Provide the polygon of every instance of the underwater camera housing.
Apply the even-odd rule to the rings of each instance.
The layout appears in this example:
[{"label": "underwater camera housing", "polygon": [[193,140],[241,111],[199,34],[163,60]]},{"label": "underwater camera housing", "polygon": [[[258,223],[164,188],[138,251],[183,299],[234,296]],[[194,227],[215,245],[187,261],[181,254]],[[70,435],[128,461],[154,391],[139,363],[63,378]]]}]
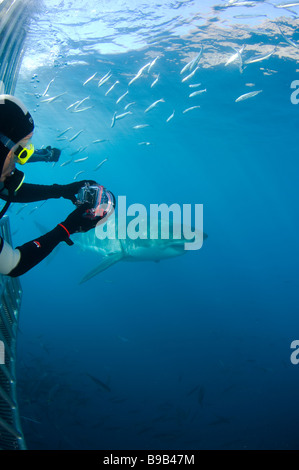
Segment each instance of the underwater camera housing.
[{"label": "underwater camera housing", "polygon": [[112,193],[102,186],[97,184],[91,185],[89,183],[85,183],[85,185],[79,190],[77,198],[76,205],[79,206],[86,203],[91,207],[85,212],[84,217],[93,218],[101,217],[102,218],[109,216],[113,211],[115,207],[115,198]]}]

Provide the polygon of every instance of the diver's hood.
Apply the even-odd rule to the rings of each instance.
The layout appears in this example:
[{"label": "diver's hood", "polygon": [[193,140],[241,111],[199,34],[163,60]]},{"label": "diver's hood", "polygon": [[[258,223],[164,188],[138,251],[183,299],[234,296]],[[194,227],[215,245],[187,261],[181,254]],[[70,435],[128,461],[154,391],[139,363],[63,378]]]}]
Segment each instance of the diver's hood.
[{"label": "diver's hood", "polygon": [[12,142],[16,144],[18,142],[28,135],[32,133],[34,129],[34,122],[32,117],[23,103],[18,99],[11,95],[2,94],[4,95],[0,95],[0,135],[3,137],[0,140],[0,175],[1,175],[4,163],[5,160],[10,150],[10,145],[8,145],[4,142]]}]

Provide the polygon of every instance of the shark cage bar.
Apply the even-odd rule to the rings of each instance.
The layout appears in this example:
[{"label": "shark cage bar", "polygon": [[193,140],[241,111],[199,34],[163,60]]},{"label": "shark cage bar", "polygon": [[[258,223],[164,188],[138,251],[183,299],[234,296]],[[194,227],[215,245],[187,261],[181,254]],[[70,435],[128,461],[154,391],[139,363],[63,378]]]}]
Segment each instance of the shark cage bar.
[{"label": "shark cage bar", "polygon": [[[26,449],[26,447],[20,424],[19,417],[16,393],[16,377],[15,373],[16,357],[16,343],[19,312],[20,308],[22,291],[19,279],[0,275],[0,339],[1,343],[0,370],[0,450]],[[0,235],[9,243],[11,243],[9,220],[6,215],[0,222]]]},{"label": "shark cage bar", "polygon": [[[19,279],[0,275],[0,450],[25,450],[26,446],[20,423],[16,392],[16,344],[19,314],[21,302],[22,291]],[[0,0],[0,93],[14,94],[16,84],[25,48],[24,44],[29,26],[29,22],[32,15],[34,5],[36,6],[35,0]],[[0,221],[0,234],[8,243],[12,244],[9,221],[7,216]]]}]

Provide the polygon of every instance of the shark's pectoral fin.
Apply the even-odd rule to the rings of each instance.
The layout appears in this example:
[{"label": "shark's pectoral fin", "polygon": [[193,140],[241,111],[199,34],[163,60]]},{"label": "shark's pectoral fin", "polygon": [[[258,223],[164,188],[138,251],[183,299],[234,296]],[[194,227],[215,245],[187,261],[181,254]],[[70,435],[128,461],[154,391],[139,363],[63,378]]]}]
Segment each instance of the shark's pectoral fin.
[{"label": "shark's pectoral fin", "polygon": [[114,253],[104,257],[100,264],[95,268],[89,272],[80,280],[80,284],[81,284],[89,280],[93,277],[107,269],[111,266],[119,261],[123,258],[123,253],[121,252],[117,252],[119,253]]}]

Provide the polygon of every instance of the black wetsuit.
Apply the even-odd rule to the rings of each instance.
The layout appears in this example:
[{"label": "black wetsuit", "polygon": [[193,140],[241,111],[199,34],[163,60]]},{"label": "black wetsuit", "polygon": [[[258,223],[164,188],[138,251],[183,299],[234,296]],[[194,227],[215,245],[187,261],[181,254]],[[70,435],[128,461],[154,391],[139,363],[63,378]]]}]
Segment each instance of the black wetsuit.
[{"label": "black wetsuit", "polygon": [[[53,230],[42,236],[14,249],[0,237],[0,273],[15,277],[25,273],[49,255],[54,248],[62,241],[69,243],[69,234],[66,228],[62,225],[57,225]],[[28,203],[36,201],[46,200],[52,198],[59,198],[65,196],[65,188],[68,186],[54,184],[49,186],[45,185],[39,185],[23,183],[19,190],[14,195],[9,197],[5,188],[0,193],[0,197],[6,201],[24,203]]]}]

